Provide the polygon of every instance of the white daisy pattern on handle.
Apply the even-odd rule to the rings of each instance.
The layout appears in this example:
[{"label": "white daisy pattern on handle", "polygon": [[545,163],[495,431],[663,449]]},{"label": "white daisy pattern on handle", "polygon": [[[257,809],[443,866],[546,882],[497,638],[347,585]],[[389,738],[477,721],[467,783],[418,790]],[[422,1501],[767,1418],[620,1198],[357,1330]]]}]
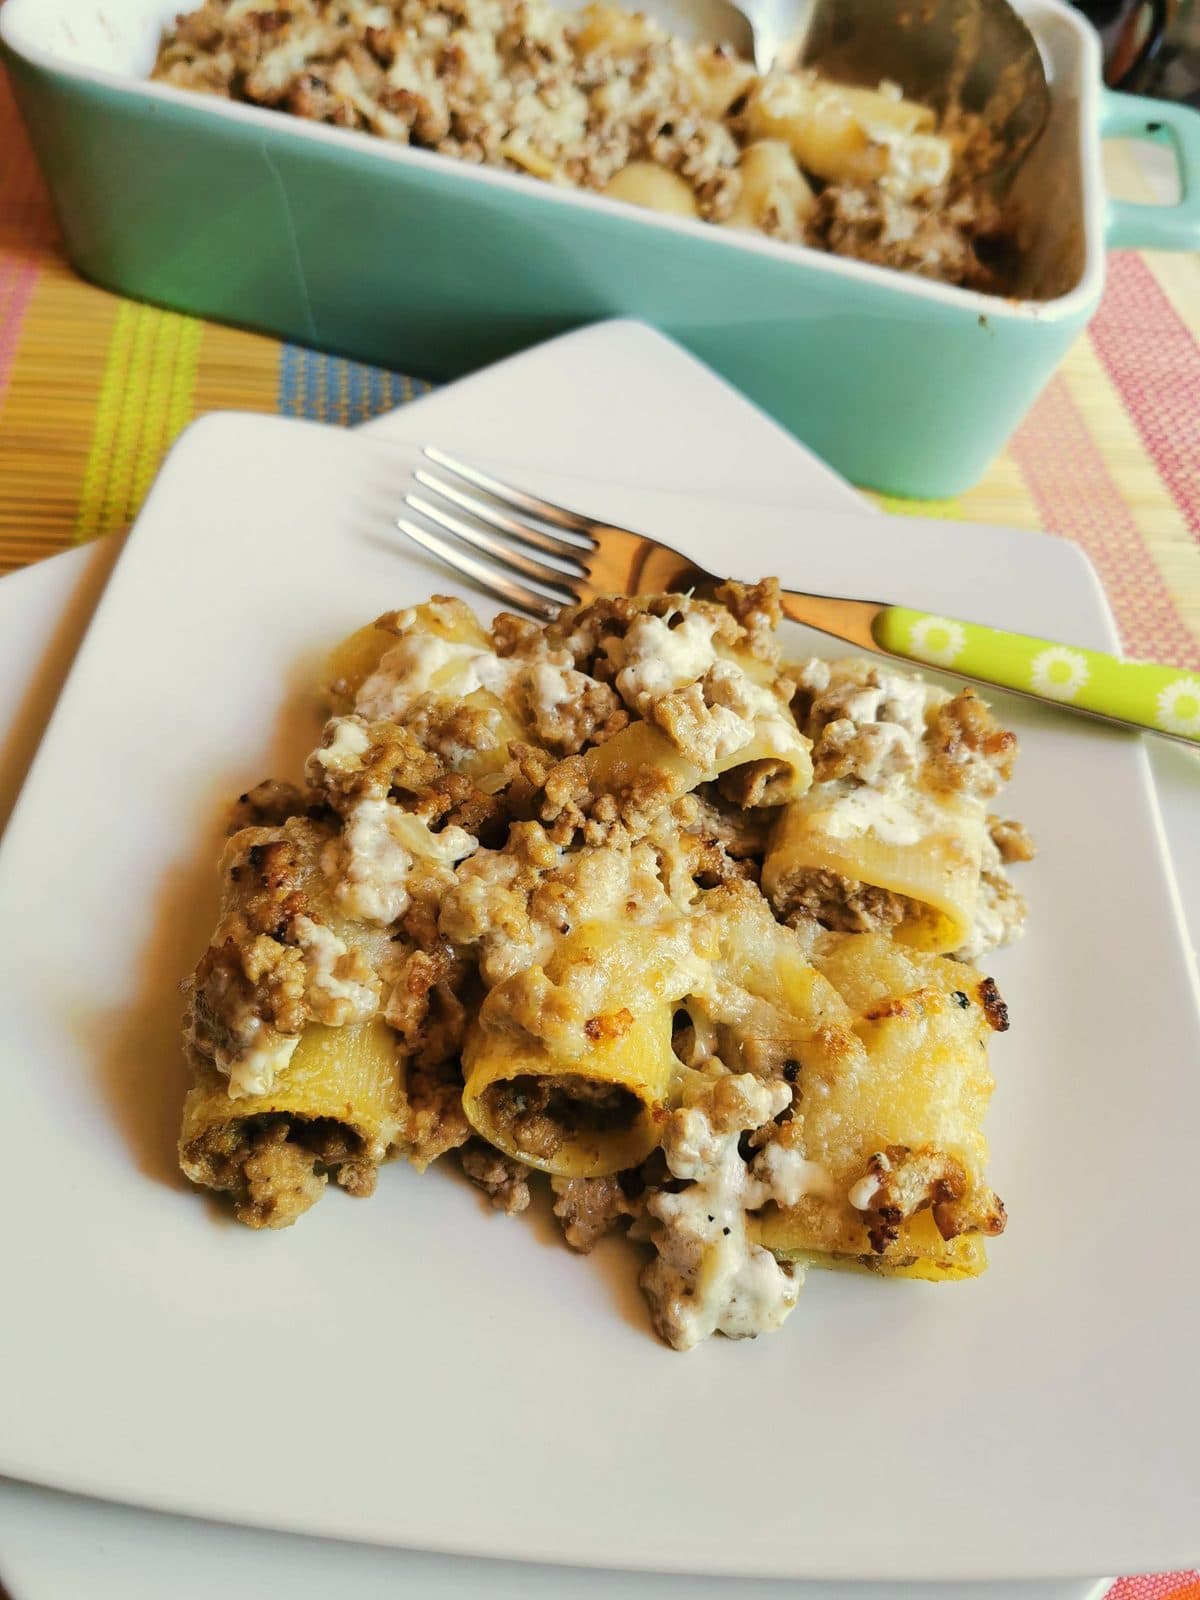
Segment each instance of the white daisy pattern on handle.
[{"label": "white daisy pattern on handle", "polygon": [[1088,682],[1090,671],[1087,659],[1081,652],[1061,646],[1052,646],[1040,652],[1033,660],[1031,666],[1031,685],[1035,692],[1063,702],[1073,701]]},{"label": "white daisy pattern on handle", "polygon": [[1164,731],[1189,736],[1200,736],[1200,678],[1193,676],[1183,676],[1167,684],[1158,694],[1156,700],[1156,725]]},{"label": "white daisy pattern on handle", "polygon": [[922,617],[912,624],[909,634],[909,645],[912,652],[918,659],[937,665],[950,666],[965,648],[966,638],[962,625],[952,620],[932,615]]}]

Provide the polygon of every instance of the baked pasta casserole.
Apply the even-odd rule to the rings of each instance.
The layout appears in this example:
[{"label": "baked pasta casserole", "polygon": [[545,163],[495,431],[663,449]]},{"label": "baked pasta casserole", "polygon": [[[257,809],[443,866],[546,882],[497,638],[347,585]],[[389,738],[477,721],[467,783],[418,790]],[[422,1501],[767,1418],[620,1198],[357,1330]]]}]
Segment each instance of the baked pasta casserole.
[{"label": "baked pasta casserole", "polygon": [[187,985],[185,1047],[192,1074],[179,1150],[188,1177],[227,1196],[236,1217],[255,1228],[290,1225],[334,1183],[367,1196],[384,1161],[403,1159],[422,1171],[450,1153],[499,1210],[520,1213],[543,1184],[570,1247],[585,1252],[609,1229],[625,1228],[648,1252],[641,1279],[658,1333],[680,1350],[715,1332],[747,1337],[779,1326],[795,1305],[806,1263],[936,1279],[977,1275],[1006,1214],[987,1182],[983,1118],[992,1088],[987,1047],[1008,1013],[980,959],[1020,932],[1025,910],[1006,867],[1033,854],[1024,829],[993,811],[1016,744],[969,688],[953,696],[880,660],[781,660],[777,584],[724,583],[707,599],[679,594],[609,598],[564,611],[546,626],[503,613],[485,630],[461,601],[442,597],[378,618],[334,651],[323,690],[331,714],[300,786],[268,780],[239,797],[221,865],[220,923]]},{"label": "baked pasta casserole", "polygon": [[1009,229],[979,172],[995,154],[980,118],[953,111],[941,117],[885,81],[876,90],[828,82],[808,71],[759,73],[724,47],[684,45],[644,16],[599,3],[568,13],[532,0],[210,0],[180,15],[163,39],[152,75],[161,82],[239,100],[663,211],[794,242],[986,291],[1003,293]]}]

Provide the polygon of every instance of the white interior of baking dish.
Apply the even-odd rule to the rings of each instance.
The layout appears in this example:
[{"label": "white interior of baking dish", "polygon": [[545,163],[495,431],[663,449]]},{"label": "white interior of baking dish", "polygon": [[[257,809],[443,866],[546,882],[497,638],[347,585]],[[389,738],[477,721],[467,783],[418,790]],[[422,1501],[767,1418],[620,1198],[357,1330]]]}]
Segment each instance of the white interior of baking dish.
[{"label": "white interior of baking dish", "polygon": [[[1052,93],[1051,120],[1019,175],[1013,191],[1024,217],[1019,299],[1000,299],[898,273],[888,273],[889,285],[910,296],[973,308],[993,318],[1059,320],[1098,300],[1103,282],[1105,204],[1099,157],[1100,48],[1090,26],[1062,0],[1014,0],[1039,41]],[[43,67],[169,99],[193,98],[189,92],[147,82],[163,27],[188,3],[182,0],[8,0],[0,10],[0,33],[12,49]],[[724,248],[801,259],[810,268],[877,282],[882,269],[761,237],[655,213],[637,212],[642,225],[714,236]],[[447,158],[362,134],[287,117],[288,130],[300,139],[358,139],[386,160],[449,165]],[[684,36],[704,36],[705,0],[642,0],[638,6]],[[493,169],[454,163],[467,181],[526,189],[531,179]],[[609,208],[616,203],[586,192],[542,185],[547,200],[560,205]],[[284,120],[278,113],[206,97],[211,113],[236,118]]]}]

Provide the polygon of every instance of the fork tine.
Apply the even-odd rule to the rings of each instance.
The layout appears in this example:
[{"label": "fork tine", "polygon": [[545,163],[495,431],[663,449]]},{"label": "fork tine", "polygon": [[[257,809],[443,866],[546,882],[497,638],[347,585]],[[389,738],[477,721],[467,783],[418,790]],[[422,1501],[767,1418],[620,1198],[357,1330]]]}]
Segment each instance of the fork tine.
[{"label": "fork tine", "polygon": [[585,575],[585,570],[579,558],[585,548],[579,544],[530,525],[515,518],[422,469],[417,469],[414,474],[416,481],[488,525],[536,548],[566,560],[575,566],[580,576]]},{"label": "fork tine", "polygon": [[487,593],[545,621],[550,620],[558,614],[558,606],[547,598],[505,577],[488,564],[478,560],[465,550],[452,546],[449,542],[405,519],[398,519],[396,525],[405,535],[451,568],[470,577]]},{"label": "fork tine", "polygon": [[483,528],[476,527],[419,496],[410,493],[404,497],[407,505],[448,532],[490,556],[497,562],[520,577],[529,578],[551,590],[553,595],[567,604],[575,602],[576,598],[569,575],[535,560]]},{"label": "fork tine", "polygon": [[510,507],[523,510],[566,530],[584,535],[594,544],[594,520],[494,479],[480,471],[463,463],[432,446],[425,446],[423,452],[428,458],[448,471],[490,494]]}]

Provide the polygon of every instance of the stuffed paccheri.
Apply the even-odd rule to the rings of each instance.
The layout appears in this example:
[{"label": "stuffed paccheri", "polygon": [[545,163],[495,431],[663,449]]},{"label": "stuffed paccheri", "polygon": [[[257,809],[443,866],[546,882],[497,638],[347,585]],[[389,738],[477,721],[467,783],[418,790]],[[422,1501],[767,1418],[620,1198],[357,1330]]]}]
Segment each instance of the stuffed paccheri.
[{"label": "stuffed paccheri", "polygon": [[268,781],[241,797],[224,857],[222,919],[189,984],[185,1044],[194,1079],[184,1110],[180,1160],[193,1181],[229,1194],[237,1218],[259,1228],[291,1224],[333,1180],[354,1194],[370,1193],[382,1163],[398,1157],[420,1168],[457,1149],[465,1172],[507,1212],[525,1208],[532,1183],[549,1181],[568,1243],[586,1251],[607,1228],[626,1224],[653,1252],[642,1279],[659,1333],[679,1349],[714,1331],[742,1337],[776,1327],[794,1306],[805,1264],[839,1262],[934,1279],[977,1274],[1005,1212],[986,1182],[987,1041],[1008,1019],[993,982],[965,959],[1018,932],[1023,912],[1003,863],[1032,853],[1022,830],[987,811],[1013,760],[1014,741],[969,690],[955,697],[870,661],[780,663],[775,585],[723,584],[710,599],[673,595],[607,599],[565,611],[546,627],[503,614],[485,631],[461,602],[443,598],[381,617],[335,651],[324,690],[332,713],[301,787]]}]

